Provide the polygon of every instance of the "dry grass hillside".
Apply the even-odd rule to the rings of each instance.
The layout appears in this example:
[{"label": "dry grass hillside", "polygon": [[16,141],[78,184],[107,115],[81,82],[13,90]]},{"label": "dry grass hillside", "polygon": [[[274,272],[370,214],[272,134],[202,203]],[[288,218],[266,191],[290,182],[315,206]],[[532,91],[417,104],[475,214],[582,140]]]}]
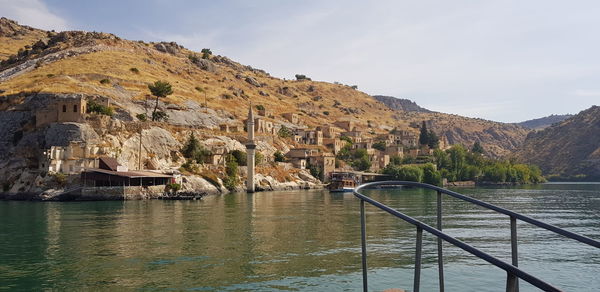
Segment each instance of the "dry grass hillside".
[{"label": "dry grass hillside", "polygon": [[281,113],[298,112],[303,123],[309,127],[326,124],[342,119],[352,119],[368,133],[383,133],[395,127],[405,127],[427,121],[438,134],[446,136],[450,143],[459,143],[469,146],[479,140],[491,156],[501,156],[507,154],[521,144],[527,132],[523,127],[439,113],[420,113],[391,109],[367,94],[344,85],[306,80],[297,81],[284,80],[270,76],[267,72],[242,65],[222,56],[213,55],[207,60],[201,59],[201,53],[191,51],[174,43],[152,43],[124,40],[110,34],[85,32],[66,32],[56,33],[21,27],[10,29],[21,31],[16,35],[5,32],[5,22],[14,27],[16,23],[2,18],[0,57],[3,62],[0,66],[0,110],[11,110],[23,100],[26,95],[34,93],[78,93],[110,97],[117,107],[144,100],[149,96],[148,84],[157,80],[167,81],[173,85],[174,93],[163,101],[171,106],[186,109],[190,102],[208,107],[216,112],[226,113],[233,119],[240,120],[244,118],[249,104],[262,105],[272,111],[274,120],[281,119]]},{"label": "dry grass hillside", "polygon": [[537,132],[530,133],[521,148],[517,153],[518,157],[525,161],[539,165],[545,173],[569,179],[600,179],[600,107],[594,106],[568,119]]},{"label": "dry grass hillside", "polygon": [[13,21],[3,17],[0,17],[0,61],[8,59],[12,55],[16,54],[19,50],[32,45],[40,39],[48,35],[45,31],[26,26],[22,26]]}]

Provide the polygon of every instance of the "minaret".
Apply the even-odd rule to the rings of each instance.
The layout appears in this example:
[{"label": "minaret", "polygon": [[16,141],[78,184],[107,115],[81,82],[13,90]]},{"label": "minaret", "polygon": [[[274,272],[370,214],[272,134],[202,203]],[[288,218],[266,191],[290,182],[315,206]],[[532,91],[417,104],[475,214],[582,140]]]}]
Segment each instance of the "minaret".
[{"label": "minaret", "polygon": [[248,141],[246,145],[247,153],[247,183],[246,181],[247,192],[252,193],[255,191],[254,175],[255,173],[255,151],[256,145],[254,139],[254,119],[252,107],[251,103],[248,114],[247,124],[246,124],[248,135]]}]

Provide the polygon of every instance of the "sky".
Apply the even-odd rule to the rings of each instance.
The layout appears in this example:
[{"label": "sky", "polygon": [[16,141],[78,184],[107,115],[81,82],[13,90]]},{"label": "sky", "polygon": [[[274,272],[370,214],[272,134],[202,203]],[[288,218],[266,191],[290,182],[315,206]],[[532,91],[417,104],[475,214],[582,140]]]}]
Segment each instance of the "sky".
[{"label": "sky", "polygon": [[432,110],[504,122],[516,122],[554,114],[575,113],[600,103],[600,2],[539,0],[518,1],[426,0],[417,1],[391,0],[368,1],[350,0],[339,1],[317,0],[236,0],[203,1],[161,0],[128,1],[124,0],[83,1],[79,0],[0,0],[0,15],[16,20],[23,24],[45,29],[102,31],[113,33],[126,39],[150,41],[174,41],[190,49],[210,48],[214,54],[224,55],[243,64],[262,69],[277,77],[293,79],[295,74],[304,74],[315,80],[355,85],[368,94],[379,94],[411,99],[424,107]]}]

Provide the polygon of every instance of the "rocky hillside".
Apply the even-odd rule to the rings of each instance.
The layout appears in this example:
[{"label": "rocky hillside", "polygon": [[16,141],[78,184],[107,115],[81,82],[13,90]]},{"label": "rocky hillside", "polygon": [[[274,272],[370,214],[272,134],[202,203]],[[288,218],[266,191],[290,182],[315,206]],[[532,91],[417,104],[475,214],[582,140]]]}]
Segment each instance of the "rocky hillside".
[{"label": "rocky hillside", "polygon": [[[37,168],[40,151],[50,146],[66,145],[71,141],[92,141],[101,146],[104,152],[118,159],[121,163],[134,168],[138,159],[139,132],[141,127],[143,139],[144,166],[157,169],[178,168],[183,161],[178,151],[192,130],[208,148],[218,145],[226,150],[243,149],[244,134],[219,132],[219,124],[226,123],[240,125],[251,102],[255,106],[262,105],[270,111],[269,116],[274,122],[291,127],[313,127],[348,119],[353,120],[368,136],[386,132],[394,128],[417,127],[423,121],[451,143],[459,143],[469,146],[479,140],[490,156],[498,157],[508,154],[522,143],[528,131],[518,126],[440,113],[417,111],[406,102],[403,108],[392,108],[372,97],[349,86],[305,79],[296,81],[275,78],[265,71],[240,64],[226,57],[211,53],[203,57],[201,53],[192,51],[172,42],[151,43],[125,40],[107,33],[77,31],[51,32],[23,26],[2,17],[0,26],[0,178],[9,183],[27,184],[38,179],[17,170]],[[66,124],[40,128],[35,126],[35,112],[46,108],[58,99],[79,96],[92,100],[108,100],[116,113],[111,117],[89,116],[84,124]],[[173,93],[159,102],[159,109],[169,115],[166,122],[141,123],[136,116],[147,112],[148,104],[153,102],[147,85],[158,80],[168,81],[173,87]],[[291,141],[265,135],[257,148],[268,158],[277,150],[284,152],[295,146]],[[302,125],[288,124],[281,115],[288,112],[298,113]],[[287,182],[295,179],[286,177]]]},{"label": "rocky hillside", "polygon": [[530,130],[518,125],[464,117],[445,113],[434,112],[419,106],[413,101],[406,99],[399,99],[394,97],[377,95],[373,97],[384,104],[391,109],[398,112],[397,118],[403,120],[410,126],[416,129],[420,126],[422,121],[426,121],[429,128],[433,129],[440,137],[445,137],[449,144],[461,144],[469,147],[476,142],[480,142],[483,146],[487,155],[494,158],[498,158],[506,156],[519,147]]},{"label": "rocky hillside", "polygon": [[408,99],[396,98],[396,97],[380,95],[372,95],[375,99],[381,102],[391,109],[400,111],[419,112],[428,113],[432,111],[421,107],[414,102]]},{"label": "rocky hillside", "polygon": [[563,115],[552,115],[540,118],[529,120],[522,122],[518,123],[518,126],[519,125],[526,128],[534,130],[540,130],[567,119],[573,116],[574,115],[567,114]]},{"label": "rocky hillside", "polygon": [[545,173],[569,179],[593,179],[600,179],[600,107],[594,106],[574,116],[540,131],[529,134],[517,155],[522,160],[539,165]]}]

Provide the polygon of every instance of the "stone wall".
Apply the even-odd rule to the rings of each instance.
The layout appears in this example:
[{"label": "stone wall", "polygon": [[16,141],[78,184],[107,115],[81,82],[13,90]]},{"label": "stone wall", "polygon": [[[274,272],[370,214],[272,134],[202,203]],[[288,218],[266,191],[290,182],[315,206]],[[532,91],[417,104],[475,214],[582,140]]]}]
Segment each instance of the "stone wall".
[{"label": "stone wall", "polygon": [[124,186],[102,187],[83,187],[81,193],[81,200],[132,200],[153,199],[157,198],[165,192],[165,185],[160,185],[158,186],[149,186],[145,187],[139,186]]}]

